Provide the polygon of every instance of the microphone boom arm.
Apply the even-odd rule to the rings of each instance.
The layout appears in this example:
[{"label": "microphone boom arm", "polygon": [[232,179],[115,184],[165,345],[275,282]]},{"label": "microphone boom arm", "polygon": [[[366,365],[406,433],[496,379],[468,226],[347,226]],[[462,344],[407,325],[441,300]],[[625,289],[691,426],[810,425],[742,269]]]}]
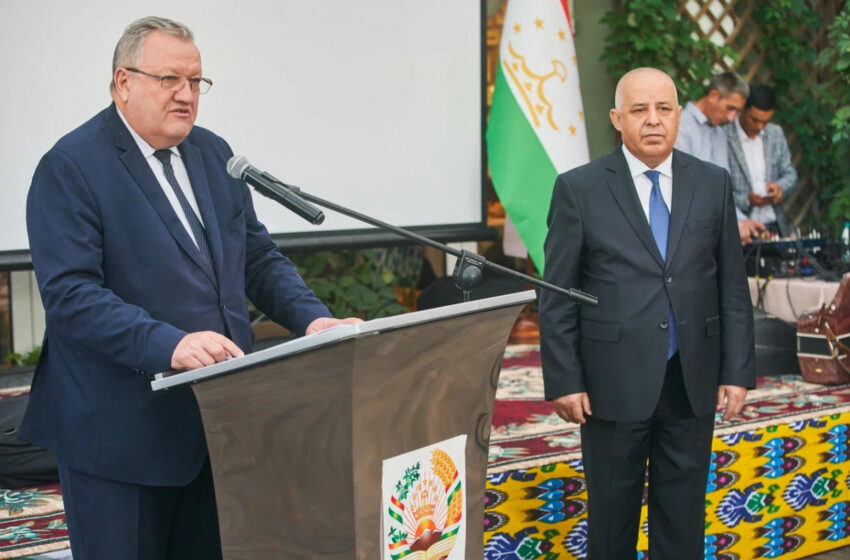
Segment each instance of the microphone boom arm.
[{"label": "microphone boom arm", "polygon": [[286,184],[267,173],[263,172],[265,177],[286,189],[313,203],[368,224],[392,232],[399,236],[436,249],[458,258],[458,264],[454,273],[456,285],[466,292],[472,288],[460,285],[470,274],[464,272],[464,267],[485,268],[509,276],[521,279],[536,286],[564,295],[577,302],[596,307],[599,298],[573,288],[566,289],[518,272],[514,270],[488,261],[483,257],[474,253],[458,250],[406,229],[398,227],[312,195],[295,186]]}]

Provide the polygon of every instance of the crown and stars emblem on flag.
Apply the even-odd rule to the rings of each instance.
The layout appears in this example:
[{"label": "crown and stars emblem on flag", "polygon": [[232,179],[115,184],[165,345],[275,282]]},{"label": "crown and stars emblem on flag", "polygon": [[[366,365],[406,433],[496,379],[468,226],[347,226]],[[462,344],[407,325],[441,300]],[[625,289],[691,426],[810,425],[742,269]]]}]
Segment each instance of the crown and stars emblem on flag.
[{"label": "crown and stars emblem on flag", "polygon": [[535,264],[543,270],[543,244],[547,230],[546,221],[553,185],[557,175],[588,162],[589,157],[577,61],[567,0],[509,0],[504,21],[492,105],[486,134],[490,174],[497,194]]}]

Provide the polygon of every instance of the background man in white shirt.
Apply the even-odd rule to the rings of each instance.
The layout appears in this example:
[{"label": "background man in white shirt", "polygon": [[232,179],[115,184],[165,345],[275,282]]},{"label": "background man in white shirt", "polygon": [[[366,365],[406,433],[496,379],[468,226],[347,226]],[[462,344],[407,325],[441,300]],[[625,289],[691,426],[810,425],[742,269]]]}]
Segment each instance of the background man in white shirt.
[{"label": "background man in white shirt", "polygon": [[793,165],[787,141],[781,127],[770,122],[776,109],[776,95],[772,88],[764,84],[751,84],[750,95],[744,109],[734,122],[724,126],[727,133],[729,152],[729,169],[732,179],[736,207],[751,218],[769,226],[776,223],[777,217],[774,207],[780,204],[793,189],[797,181],[797,173]]}]

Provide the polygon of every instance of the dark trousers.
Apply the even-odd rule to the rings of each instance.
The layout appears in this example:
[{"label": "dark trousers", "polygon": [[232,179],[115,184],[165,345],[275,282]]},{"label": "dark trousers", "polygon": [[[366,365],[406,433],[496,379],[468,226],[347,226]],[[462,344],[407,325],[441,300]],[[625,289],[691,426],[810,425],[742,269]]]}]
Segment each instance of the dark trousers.
[{"label": "dark trousers", "polygon": [[182,487],[155,487],[130,484],[98,478],[70,468],[59,459],[60,482],[65,507],[72,552],[74,560],[220,560],[222,556],[215,498],[209,459],[193,482]]},{"label": "dark trousers", "polygon": [[635,558],[646,469],[649,461],[648,499],[649,513],[649,557],[653,560],[703,560],[704,553],[705,494],[710,460],[714,415],[695,417],[686,396],[678,354],[669,361],[659,402],[652,416],[643,422],[614,422],[591,418],[581,428],[582,455],[588,492],[588,560],[619,560]]}]

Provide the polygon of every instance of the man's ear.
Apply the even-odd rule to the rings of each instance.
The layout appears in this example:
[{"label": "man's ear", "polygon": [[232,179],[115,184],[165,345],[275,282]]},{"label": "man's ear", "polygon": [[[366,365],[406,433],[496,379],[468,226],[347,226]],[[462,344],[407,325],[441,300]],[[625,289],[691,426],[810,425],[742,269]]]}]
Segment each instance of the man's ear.
[{"label": "man's ear", "polygon": [[129,73],[123,68],[117,68],[114,73],[113,78],[115,94],[123,103],[127,103],[129,96]]},{"label": "man's ear", "polygon": [[621,131],[621,117],[620,113],[616,108],[612,108],[609,113],[609,116],[612,124],[616,130]]}]

